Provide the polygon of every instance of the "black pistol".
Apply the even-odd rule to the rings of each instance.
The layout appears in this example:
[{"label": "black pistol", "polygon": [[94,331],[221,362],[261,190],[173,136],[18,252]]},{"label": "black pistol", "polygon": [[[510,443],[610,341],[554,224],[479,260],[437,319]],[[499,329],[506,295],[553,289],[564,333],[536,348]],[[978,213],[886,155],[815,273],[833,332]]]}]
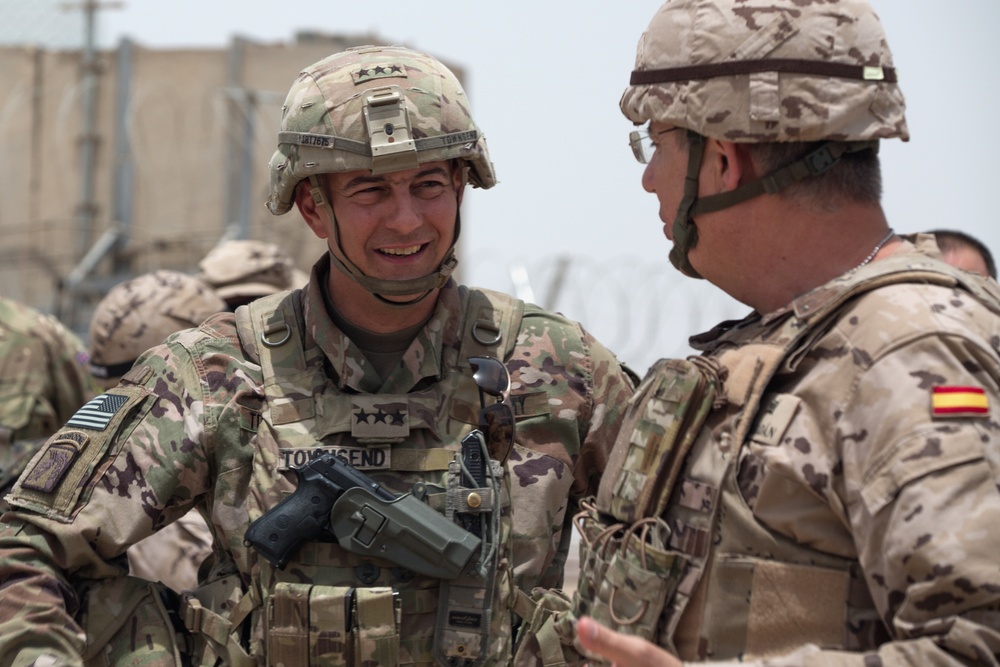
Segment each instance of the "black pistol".
[{"label": "black pistol", "polygon": [[480,538],[451,521],[411,494],[395,495],[364,474],[330,453],[324,453],[295,470],[300,482],[294,493],[252,523],[244,536],[244,545],[251,546],[276,568],[283,569],[303,542],[314,541],[332,533],[342,548],[360,555],[386,559],[417,573],[443,579],[456,578],[480,546]]}]

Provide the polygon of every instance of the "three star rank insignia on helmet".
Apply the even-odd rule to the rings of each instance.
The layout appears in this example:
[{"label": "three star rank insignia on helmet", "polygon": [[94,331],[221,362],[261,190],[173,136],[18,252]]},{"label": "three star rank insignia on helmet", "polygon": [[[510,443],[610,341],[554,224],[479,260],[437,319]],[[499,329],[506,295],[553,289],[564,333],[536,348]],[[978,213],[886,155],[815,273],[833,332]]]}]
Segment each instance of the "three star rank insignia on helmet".
[{"label": "three star rank insignia on helmet", "polygon": [[361,84],[375,79],[395,77],[400,78],[407,78],[407,74],[404,66],[395,64],[380,65],[365,67],[353,73],[353,79],[355,84]]}]

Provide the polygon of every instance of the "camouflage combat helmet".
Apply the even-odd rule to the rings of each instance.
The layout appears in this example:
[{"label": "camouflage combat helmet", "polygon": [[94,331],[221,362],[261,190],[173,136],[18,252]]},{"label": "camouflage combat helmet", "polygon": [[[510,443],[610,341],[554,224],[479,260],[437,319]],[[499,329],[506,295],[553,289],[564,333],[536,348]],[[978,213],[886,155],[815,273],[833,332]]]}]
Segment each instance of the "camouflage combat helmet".
[{"label": "camouflage combat helmet", "polygon": [[[460,82],[446,66],[427,54],[397,46],[363,46],[327,57],[302,71],[293,84],[283,107],[277,148],[270,162],[270,192],[267,205],[272,214],[281,215],[291,209],[298,183],[307,178],[316,188],[318,174],[365,170],[378,174],[415,168],[421,163],[453,159],[461,161],[464,182],[486,189],[497,182],[484,137],[470,116],[470,106]],[[453,248],[449,250],[438,272],[419,279],[404,281],[376,280],[365,275],[342,253],[335,219],[332,243],[333,264],[375,295],[405,295],[428,291],[444,284],[456,264]]]},{"label": "camouflage combat helmet", "polygon": [[177,271],[157,270],[115,285],[99,302],[91,318],[89,329],[90,371],[106,388],[114,386],[144,351],[160,343],[172,333],[200,325],[208,316],[226,310],[226,303],[206,285],[195,277]]},{"label": "camouflage combat helmet", "polygon": [[308,280],[294,266],[292,258],[277,244],[251,239],[226,240],[212,248],[200,262],[198,278],[210,287],[232,307],[263,296],[301,286]]},{"label": "camouflage combat helmet", "polygon": [[[630,83],[619,102],[623,114],[636,125],[652,121],[685,128],[693,139],[685,194],[674,223],[672,261],[681,271],[698,278],[686,255],[697,242],[697,234],[691,216],[724,208],[766,192],[772,193],[800,179],[826,171],[845,153],[877,149],[879,138],[910,138],[904,115],[905,105],[883,29],[872,7],[866,0],[827,0],[813,3],[789,0],[669,0],[661,6],[640,39]],[[704,136],[732,142],[826,142],[803,159],[729,193],[697,199],[697,171],[700,166]]]}]

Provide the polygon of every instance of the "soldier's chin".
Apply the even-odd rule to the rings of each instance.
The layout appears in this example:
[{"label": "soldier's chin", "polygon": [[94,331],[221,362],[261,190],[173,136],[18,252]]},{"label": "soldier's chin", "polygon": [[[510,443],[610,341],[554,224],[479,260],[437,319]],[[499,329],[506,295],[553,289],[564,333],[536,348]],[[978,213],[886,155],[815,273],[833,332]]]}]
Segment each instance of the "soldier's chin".
[{"label": "soldier's chin", "polygon": [[411,294],[401,295],[379,295],[383,300],[396,304],[403,305],[414,304],[423,300],[432,290],[426,290]]}]

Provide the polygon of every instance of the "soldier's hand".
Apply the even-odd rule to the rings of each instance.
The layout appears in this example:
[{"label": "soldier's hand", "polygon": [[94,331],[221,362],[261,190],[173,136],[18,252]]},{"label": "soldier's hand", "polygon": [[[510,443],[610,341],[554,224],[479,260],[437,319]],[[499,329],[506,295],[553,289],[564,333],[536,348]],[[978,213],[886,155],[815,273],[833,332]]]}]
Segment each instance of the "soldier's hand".
[{"label": "soldier's hand", "polygon": [[584,648],[613,662],[614,667],[681,667],[682,663],[675,657],[663,649],[642,638],[620,633],[605,627],[588,617],[581,617],[577,623],[577,635]]}]

